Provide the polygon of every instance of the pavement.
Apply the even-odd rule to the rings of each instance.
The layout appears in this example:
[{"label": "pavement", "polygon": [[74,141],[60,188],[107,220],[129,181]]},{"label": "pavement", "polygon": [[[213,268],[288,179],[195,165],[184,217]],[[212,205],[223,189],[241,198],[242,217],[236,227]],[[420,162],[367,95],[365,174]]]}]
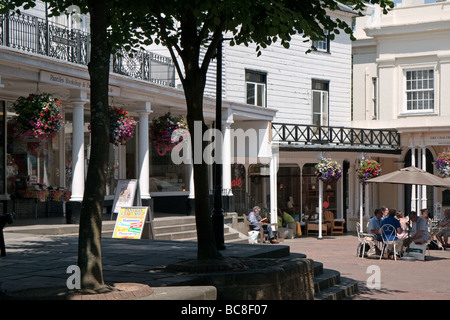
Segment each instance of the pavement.
[{"label": "pavement", "polygon": [[[356,256],[358,241],[356,235],[347,234],[338,236],[324,236],[321,240],[314,237],[303,237],[283,240],[279,245],[265,244],[226,244],[226,249],[220,252],[226,257],[266,257],[284,252],[305,254],[309,258],[322,263],[325,268],[337,270],[344,277],[358,281],[359,294],[347,299],[356,300],[448,300],[450,296],[450,282],[447,276],[450,266],[450,251],[431,250],[425,261],[384,260],[361,258]],[[178,272],[164,272],[165,266],[195,259],[197,254],[197,243],[180,241],[138,240],[102,238],[102,255],[103,271],[105,282],[116,284],[128,285],[134,295],[117,298],[136,300],[214,300],[216,296],[215,288],[210,286],[191,287],[185,285],[191,277],[188,273]],[[7,232],[11,225],[4,228],[6,247],[6,257],[0,257],[0,291],[9,294],[37,290],[49,291],[53,288],[64,288],[72,275],[71,267],[77,264],[78,234],[56,235],[47,235]],[[107,299],[107,296],[98,296],[97,299]]]},{"label": "pavement", "polygon": [[350,299],[354,300],[410,301],[415,300],[450,300],[450,281],[448,276],[450,269],[450,251],[434,250],[426,251],[426,261],[414,260],[414,261],[386,259],[372,259],[357,257],[356,252],[358,241],[356,235],[349,234],[342,236],[325,236],[321,240],[311,237],[286,240],[282,244],[290,246],[290,252],[301,252],[311,259],[322,262],[325,268],[333,269],[339,271],[342,277],[350,278],[358,282],[359,293]]}]

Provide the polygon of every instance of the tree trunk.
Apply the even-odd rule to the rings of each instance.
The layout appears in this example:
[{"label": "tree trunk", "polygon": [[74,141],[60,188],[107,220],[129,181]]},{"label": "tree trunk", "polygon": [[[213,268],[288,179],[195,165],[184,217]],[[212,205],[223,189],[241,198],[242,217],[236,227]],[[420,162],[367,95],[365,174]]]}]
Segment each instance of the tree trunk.
[{"label": "tree trunk", "polygon": [[78,259],[78,264],[80,268],[82,289],[95,289],[104,286],[102,267],[101,246],[102,213],[105,193],[105,183],[109,146],[109,110],[108,99],[109,67],[111,50],[107,40],[107,9],[106,0],[89,0],[88,4],[91,17],[91,60],[88,66],[91,83],[91,150],[80,219]]},{"label": "tree trunk", "polygon": [[[203,157],[203,152],[208,142],[203,140],[203,135],[207,128],[204,122],[203,111],[203,97],[204,81],[200,81],[206,77],[198,74],[192,75],[196,73],[191,74],[187,73],[184,83],[183,82],[187,106],[187,118],[191,139],[191,143],[194,166],[195,196],[195,211],[197,232],[198,244],[197,259],[201,260],[212,259],[221,259],[222,257],[216,246],[213,227],[211,217],[211,211],[209,197],[209,191],[208,166]],[[195,136],[200,133],[195,131],[195,122],[202,124],[201,137]],[[195,154],[196,150],[195,144],[202,142],[201,154]],[[194,163],[199,161],[200,158],[202,163]]]}]

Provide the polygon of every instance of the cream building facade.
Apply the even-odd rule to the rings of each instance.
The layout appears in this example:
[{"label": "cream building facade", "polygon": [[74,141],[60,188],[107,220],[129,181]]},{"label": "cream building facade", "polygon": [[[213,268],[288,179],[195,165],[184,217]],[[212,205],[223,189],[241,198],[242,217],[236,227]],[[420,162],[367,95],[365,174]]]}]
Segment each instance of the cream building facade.
[{"label": "cream building facade", "polygon": [[[416,0],[404,0],[386,15],[382,14],[379,8],[375,6],[370,7],[365,17],[356,18],[355,36],[357,40],[353,44],[354,71],[353,76],[353,126],[378,129],[383,128],[395,128],[400,133],[402,153],[393,158],[380,158],[384,174],[412,165],[436,174],[434,162],[439,153],[448,150],[450,143],[450,91],[446,88],[450,87],[450,2],[442,1],[432,3]],[[370,205],[375,208],[383,205],[407,212],[427,208],[438,218],[444,206],[449,206],[447,192],[439,188],[422,186],[386,185],[380,186],[372,185],[370,190],[373,200]]]}]

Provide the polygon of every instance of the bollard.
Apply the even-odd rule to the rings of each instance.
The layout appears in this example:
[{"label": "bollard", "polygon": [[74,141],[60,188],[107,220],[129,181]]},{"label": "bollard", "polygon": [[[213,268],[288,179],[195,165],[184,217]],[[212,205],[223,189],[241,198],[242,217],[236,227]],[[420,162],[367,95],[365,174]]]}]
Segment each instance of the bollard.
[{"label": "bollard", "polygon": [[3,229],[7,223],[10,224],[14,223],[13,222],[13,219],[12,214],[8,213],[4,214],[0,214],[0,246],[1,256],[6,256],[6,251],[4,237],[3,233]]}]

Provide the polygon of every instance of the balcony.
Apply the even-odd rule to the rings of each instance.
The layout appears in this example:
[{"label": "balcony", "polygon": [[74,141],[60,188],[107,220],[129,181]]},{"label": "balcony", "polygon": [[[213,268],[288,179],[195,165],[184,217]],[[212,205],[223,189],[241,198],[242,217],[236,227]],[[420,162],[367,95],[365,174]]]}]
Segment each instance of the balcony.
[{"label": "balcony", "polygon": [[[51,57],[60,60],[82,65],[88,65],[90,58],[90,34],[79,30],[67,28],[44,19],[22,13],[21,15],[0,15],[0,46],[10,47],[21,51]],[[112,65],[111,72],[161,85],[171,87],[175,87],[175,67],[171,59],[166,57],[149,52],[143,51],[134,51],[131,56],[128,52],[122,51],[112,56]]]},{"label": "balcony", "polygon": [[335,151],[348,151],[365,152],[388,153],[398,154],[401,152],[400,135],[395,129],[365,129],[338,127],[287,124],[277,123],[272,123],[272,142],[279,143],[281,150],[297,150],[302,149],[306,150]]}]

